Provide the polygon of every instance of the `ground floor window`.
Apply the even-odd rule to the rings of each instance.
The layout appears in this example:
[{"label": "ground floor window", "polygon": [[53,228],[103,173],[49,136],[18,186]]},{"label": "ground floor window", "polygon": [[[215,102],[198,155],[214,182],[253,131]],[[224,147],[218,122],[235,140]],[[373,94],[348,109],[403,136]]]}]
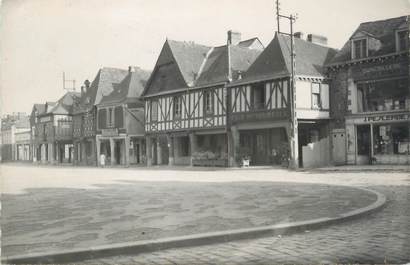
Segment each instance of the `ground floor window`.
[{"label": "ground floor window", "polygon": [[408,155],[410,152],[410,143],[409,124],[405,123],[400,123],[398,124],[385,124],[373,126],[374,148],[374,154],[391,154]]},{"label": "ground floor window", "polygon": [[366,156],[370,155],[370,125],[364,125],[360,126],[357,126],[357,151],[358,155],[366,155]]}]

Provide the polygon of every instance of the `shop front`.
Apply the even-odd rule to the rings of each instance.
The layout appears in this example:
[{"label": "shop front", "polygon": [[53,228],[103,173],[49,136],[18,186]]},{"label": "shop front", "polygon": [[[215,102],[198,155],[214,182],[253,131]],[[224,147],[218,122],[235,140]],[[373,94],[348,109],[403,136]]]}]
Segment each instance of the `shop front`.
[{"label": "shop front", "polygon": [[403,112],[397,112],[378,114],[376,113],[363,115],[360,117],[350,117],[346,119],[347,138],[347,158],[349,164],[393,164],[406,165],[410,164],[410,110]]},{"label": "shop front", "polygon": [[105,164],[113,166],[129,166],[130,162],[129,152],[130,148],[130,139],[127,135],[119,134],[117,129],[102,129],[101,134],[96,136],[98,165],[101,165],[101,155],[104,154],[105,158]]}]

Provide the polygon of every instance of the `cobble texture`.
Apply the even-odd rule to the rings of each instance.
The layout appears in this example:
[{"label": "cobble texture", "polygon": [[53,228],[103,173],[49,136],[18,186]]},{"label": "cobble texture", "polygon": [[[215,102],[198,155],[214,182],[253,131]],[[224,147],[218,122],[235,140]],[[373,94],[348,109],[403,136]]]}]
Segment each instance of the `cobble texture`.
[{"label": "cobble texture", "polygon": [[238,241],[204,246],[173,249],[137,255],[119,256],[100,259],[83,261],[82,264],[279,264],[302,264],[351,263],[402,264],[410,261],[410,225],[409,186],[372,186],[368,188],[384,193],[388,199],[387,204],[382,211],[372,214],[358,220],[350,221],[320,229],[297,234]]}]

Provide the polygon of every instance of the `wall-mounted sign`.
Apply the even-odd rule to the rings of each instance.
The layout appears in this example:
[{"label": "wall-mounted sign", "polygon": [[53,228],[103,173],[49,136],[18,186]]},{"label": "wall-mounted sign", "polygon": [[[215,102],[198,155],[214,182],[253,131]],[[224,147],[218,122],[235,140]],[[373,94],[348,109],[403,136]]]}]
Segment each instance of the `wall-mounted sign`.
[{"label": "wall-mounted sign", "polygon": [[410,114],[386,114],[382,115],[368,116],[364,117],[364,122],[368,122],[369,123],[373,122],[392,121],[403,121],[410,120]]},{"label": "wall-mounted sign", "polygon": [[118,129],[116,128],[111,128],[107,129],[102,129],[102,136],[118,136]]},{"label": "wall-mounted sign", "polygon": [[359,65],[352,67],[352,75],[355,80],[369,80],[390,77],[408,76],[409,67],[408,62],[398,61],[400,62],[384,62],[368,64]]},{"label": "wall-mounted sign", "polygon": [[51,121],[51,116],[45,116],[40,118],[40,122],[47,122]]}]

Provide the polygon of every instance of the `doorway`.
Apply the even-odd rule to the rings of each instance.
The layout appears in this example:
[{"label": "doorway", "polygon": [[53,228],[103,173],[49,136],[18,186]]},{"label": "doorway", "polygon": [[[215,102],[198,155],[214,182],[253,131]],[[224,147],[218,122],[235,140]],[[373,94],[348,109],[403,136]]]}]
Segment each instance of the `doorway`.
[{"label": "doorway", "polygon": [[341,129],[336,129],[332,131],[332,151],[333,161],[334,165],[344,165],[346,162],[346,153],[345,130]]},{"label": "doorway", "polygon": [[371,140],[370,125],[361,125],[356,127],[357,141],[357,164],[366,164],[364,165],[370,164],[371,160]]}]

